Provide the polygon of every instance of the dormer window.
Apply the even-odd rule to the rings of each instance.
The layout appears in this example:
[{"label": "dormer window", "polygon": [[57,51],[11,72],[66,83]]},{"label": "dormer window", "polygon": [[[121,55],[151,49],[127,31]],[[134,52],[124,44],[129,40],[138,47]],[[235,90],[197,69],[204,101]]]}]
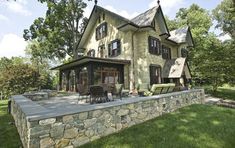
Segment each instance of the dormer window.
[{"label": "dormer window", "polygon": [[168,47],[164,45],[162,45],[162,58],[165,59],[171,59],[171,49]]},{"label": "dormer window", "polygon": [[109,44],[108,48],[109,46],[109,57],[115,57],[121,54],[121,44],[120,39],[119,41],[118,39],[113,41]]},{"label": "dormer window", "polygon": [[105,22],[101,24],[96,28],[96,40],[99,40],[107,36],[107,31],[108,27],[107,29],[107,23]]},{"label": "dormer window", "polygon": [[161,53],[161,44],[159,39],[155,38],[156,37],[149,36],[148,40],[149,44],[149,53],[156,55],[160,55]]},{"label": "dormer window", "polygon": [[87,52],[87,56],[91,57],[95,57],[95,51],[96,50],[92,49]]}]

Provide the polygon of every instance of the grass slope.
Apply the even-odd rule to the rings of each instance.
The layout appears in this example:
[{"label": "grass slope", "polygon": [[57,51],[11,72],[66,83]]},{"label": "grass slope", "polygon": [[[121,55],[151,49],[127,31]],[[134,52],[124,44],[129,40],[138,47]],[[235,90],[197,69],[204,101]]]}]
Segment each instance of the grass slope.
[{"label": "grass slope", "polygon": [[105,137],[104,137],[81,147],[85,148],[113,147],[124,148],[150,148],[154,147],[163,148],[185,148],[223,148],[235,148],[235,110],[213,106],[201,105],[193,105],[188,107],[183,108],[173,113],[167,114],[142,124],[138,125],[132,127],[115,134]]},{"label": "grass slope", "polygon": [[16,128],[14,125],[15,124],[11,125],[10,126],[9,122],[14,122],[14,121],[11,115],[7,113],[7,100],[3,100],[5,101],[0,101],[0,148],[17,148],[21,146],[21,142]]}]

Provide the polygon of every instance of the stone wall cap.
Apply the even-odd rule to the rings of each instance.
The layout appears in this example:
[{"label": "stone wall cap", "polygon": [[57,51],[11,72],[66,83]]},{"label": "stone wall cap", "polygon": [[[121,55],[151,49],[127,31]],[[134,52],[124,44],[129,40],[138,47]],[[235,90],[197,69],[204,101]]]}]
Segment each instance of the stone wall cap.
[{"label": "stone wall cap", "polygon": [[14,96],[11,98],[22,107],[22,111],[25,113],[27,121],[32,121],[46,119],[48,118],[61,116],[75,114],[89,111],[93,111],[95,110],[108,108],[118,106],[130,104],[139,102],[144,101],[154,100],[162,98],[167,98],[172,96],[176,96],[182,94],[186,94],[196,92],[204,92],[204,90],[202,89],[192,89],[190,90],[189,90],[164,94],[154,96],[142,97],[136,97],[128,99],[115,101],[114,102],[110,102],[99,104],[95,104],[87,106],[78,106],[72,105],[68,107],[64,108],[60,108],[60,110],[49,110],[36,103],[25,97],[21,96]]}]

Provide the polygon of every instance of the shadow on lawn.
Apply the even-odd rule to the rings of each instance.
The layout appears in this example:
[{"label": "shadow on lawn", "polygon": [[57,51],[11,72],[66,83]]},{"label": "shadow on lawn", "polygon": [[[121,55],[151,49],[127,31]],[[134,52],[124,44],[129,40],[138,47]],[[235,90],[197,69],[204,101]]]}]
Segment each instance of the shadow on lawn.
[{"label": "shadow on lawn", "polygon": [[139,125],[134,126],[119,133],[114,134],[95,141],[82,147],[134,147],[162,147],[166,148],[179,147],[179,148],[186,147],[194,148],[201,147],[207,148],[211,147],[218,148],[224,147],[229,148],[233,148],[235,145],[234,136],[235,138],[235,110],[211,106],[201,105],[192,105],[192,106],[183,108],[173,113],[162,116]]}]

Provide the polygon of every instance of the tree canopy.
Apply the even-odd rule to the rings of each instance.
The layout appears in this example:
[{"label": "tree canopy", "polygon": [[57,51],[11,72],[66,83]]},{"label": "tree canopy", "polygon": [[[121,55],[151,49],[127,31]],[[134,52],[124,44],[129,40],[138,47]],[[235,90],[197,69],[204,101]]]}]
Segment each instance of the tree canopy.
[{"label": "tree canopy", "polygon": [[223,0],[213,11],[213,15],[214,19],[218,22],[216,26],[216,27],[222,29],[224,33],[228,33],[231,37],[235,38],[235,4],[233,0]]},{"label": "tree canopy", "polygon": [[24,30],[24,36],[23,34],[24,39],[31,41],[36,39],[38,43],[38,47],[36,51],[32,51],[32,55],[38,55],[43,56],[49,58],[56,58],[63,59],[67,56],[69,56],[76,59],[78,55],[78,43],[85,25],[88,19],[83,16],[84,9],[88,5],[82,0],[62,0],[58,1],[52,0],[54,1],[48,0],[38,0],[42,3],[46,3],[48,8],[46,14],[45,18],[41,17],[35,19],[33,23],[29,28]]},{"label": "tree canopy", "polygon": [[[224,12],[228,16],[224,18],[230,18],[228,22],[224,19],[220,23],[218,19],[218,26],[225,25],[224,32],[229,32],[226,30],[230,30],[231,35],[235,29],[230,28],[234,25],[231,23],[232,15],[226,10],[231,10],[230,7],[232,5],[228,5],[228,0],[223,0],[214,11],[213,16],[206,10],[202,8],[195,4],[192,5],[188,8],[182,8],[177,12],[176,17],[172,20],[166,19],[170,30],[176,29],[188,25],[191,29],[192,34],[194,41],[196,47],[189,49],[189,55],[188,60],[193,76],[194,80],[198,80],[196,79],[207,81],[207,83],[212,84],[214,91],[216,91],[217,87],[225,83],[234,83],[234,74],[235,64],[233,64],[235,59],[234,50],[234,40],[232,39],[223,43],[219,40],[215,34],[210,32],[210,28],[212,27],[212,17],[216,19],[222,17]],[[220,15],[216,14],[219,10]],[[222,10],[224,11],[222,14]],[[225,6],[222,8],[220,7]]]}]

